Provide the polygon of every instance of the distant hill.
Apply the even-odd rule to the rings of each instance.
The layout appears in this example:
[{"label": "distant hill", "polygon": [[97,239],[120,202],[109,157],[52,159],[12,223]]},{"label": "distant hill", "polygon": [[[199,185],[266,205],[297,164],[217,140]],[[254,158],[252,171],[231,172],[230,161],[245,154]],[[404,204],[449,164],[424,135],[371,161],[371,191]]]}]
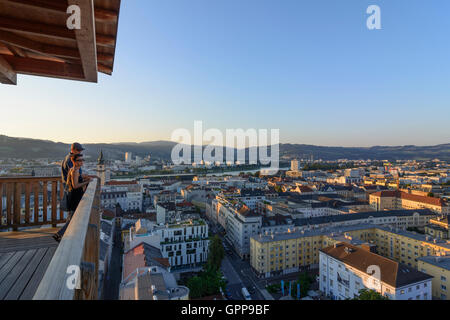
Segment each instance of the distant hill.
[{"label": "distant hill", "polygon": [[[70,144],[56,143],[51,141],[22,138],[14,138],[0,135],[0,159],[12,158],[33,159],[39,158],[60,159],[64,157],[70,150]],[[134,143],[98,144],[82,144],[86,149],[84,155],[94,159],[98,157],[101,149],[106,159],[113,160],[123,160],[126,152],[132,152],[134,156],[139,156],[144,157],[150,154],[153,159],[169,159],[173,147],[176,143],[161,141],[154,142]]]},{"label": "distant hill", "polygon": [[[296,144],[280,144],[280,157],[308,158],[312,155],[316,159],[330,160],[345,159],[355,160],[359,159],[394,160],[406,159],[427,160],[438,158],[442,160],[450,160],[450,144],[445,144],[433,146],[378,146],[367,148],[358,147],[354,148],[340,147],[332,147]],[[57,159],[61,159],[68,153],[70,146],[66,144],[43,140],[39,140],[24,138],[14,138],[0,135],[0,159],[14,158],[31,159],[42,158]],[[153,142],[133,143],[97,144],[84,144],[86,151],[83,153],[88,157],[95,159],[102,149],[104,154],[105,158],[112,160],[124,159],[125,152],[132,152],[134,156],[139,156],[144,157],[150,154],[153,159],[162,159],[169,160],[171,155],[172,148],[176,145],[174,142],[162,141],[157,141]]]},{"label": "distant hill", "polygon": [[313,155],[315,159],[333,160],[340,159],[346,159],[355,160],[360,159],[391,160],[404,160],[408,159],[419,160],[431,160],[437,158],[443,160],[450,160],[450,143],[433,146],[376,146],[368,148],[358,147],[353,148],[345,147],[326,147],[309,145],[287,144],[280,146],[280,155],[288,156],[305,157]]}]

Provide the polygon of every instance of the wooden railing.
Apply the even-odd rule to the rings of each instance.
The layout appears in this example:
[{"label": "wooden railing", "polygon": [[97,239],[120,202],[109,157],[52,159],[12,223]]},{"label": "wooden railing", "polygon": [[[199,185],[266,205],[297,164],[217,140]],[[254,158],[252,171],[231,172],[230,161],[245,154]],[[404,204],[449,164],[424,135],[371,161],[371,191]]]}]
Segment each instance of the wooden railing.
[{"label": "wooden railing", "polygon": [[94,179],[88,186],[86,191],[75,213],[65,234],[56,251],[38,288],[33,300],[97,300],[100,238],[100,184],[98,179]]},{"label": "wooden railing", "polygon": [[[63,210],[59,209],[59,203],[63,195],[63,185],[61,181],[61,177],[8,177],[4,178],[0,178],[0,229],[12,229],[16,231],[21,227],[25,227],[47,225],[51,224],[54,228],[58,224],[64,222],[65,219]],[[4,199],[7,200],[3,203]]]}]

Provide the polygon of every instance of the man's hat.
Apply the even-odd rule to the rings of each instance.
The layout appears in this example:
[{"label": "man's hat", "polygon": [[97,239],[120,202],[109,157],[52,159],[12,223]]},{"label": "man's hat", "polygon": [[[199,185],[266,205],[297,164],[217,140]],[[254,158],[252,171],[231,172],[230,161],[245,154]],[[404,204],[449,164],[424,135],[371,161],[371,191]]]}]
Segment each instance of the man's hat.
[{"label": "man's hat", "polygon": [[81,144],[79,143],[73,143],[71,148],[73,149],[71,150],[76,150],[80,152],[84,150],[85,150]]}]

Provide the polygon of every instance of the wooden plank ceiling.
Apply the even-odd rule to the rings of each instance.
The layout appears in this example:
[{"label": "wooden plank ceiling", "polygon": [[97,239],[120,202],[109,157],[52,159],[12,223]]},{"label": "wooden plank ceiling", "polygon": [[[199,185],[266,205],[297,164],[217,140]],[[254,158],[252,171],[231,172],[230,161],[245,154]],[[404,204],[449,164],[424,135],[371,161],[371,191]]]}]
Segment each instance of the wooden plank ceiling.
[{"label": "wooden plank ceiling", "polygon": [[[98,72],[111,75],[113,71],[120,8],[121,0],[0,0],[0,83],[17,85],[17,74],[23,74],[92,82],[97,82]],[[66,9],[71,5],[78,5],[81,10],[81,30],[71,30],[67,28],[67,20],[70,16]]]}]

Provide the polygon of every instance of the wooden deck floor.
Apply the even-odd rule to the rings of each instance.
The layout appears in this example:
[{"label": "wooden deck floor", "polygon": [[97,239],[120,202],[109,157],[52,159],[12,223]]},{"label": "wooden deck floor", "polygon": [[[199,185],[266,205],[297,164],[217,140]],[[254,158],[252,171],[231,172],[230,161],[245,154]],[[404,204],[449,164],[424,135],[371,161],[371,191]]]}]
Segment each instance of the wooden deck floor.
[{"label": "wooden deck floor", "polygon": [[33,297],[56,250],[58,244],[51,236],[58,230],[57,229],[38,229],[15,232],[0,232],[0,300],[31,300]]}]

